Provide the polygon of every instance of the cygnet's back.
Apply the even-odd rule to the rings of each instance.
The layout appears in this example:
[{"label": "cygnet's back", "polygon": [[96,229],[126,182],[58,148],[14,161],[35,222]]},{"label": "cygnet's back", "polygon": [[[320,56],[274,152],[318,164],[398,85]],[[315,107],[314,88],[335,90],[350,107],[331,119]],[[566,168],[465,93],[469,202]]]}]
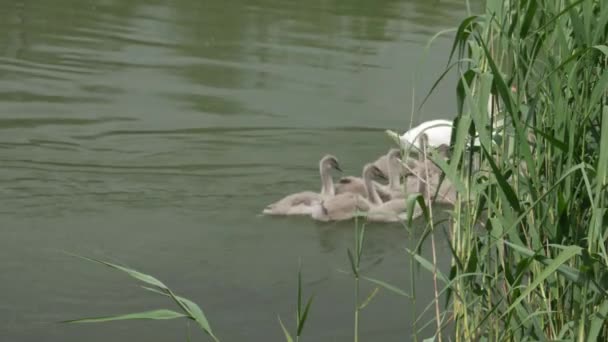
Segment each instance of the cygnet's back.
[{"label": "cygnet's back", "polygon": [[310,215],[313,211],[314,207],[322,201],[326,197],[334,195],[334,187],[330,171],[334,169],[341,171],[337,159],[331,155],[326,155],[319,161],[319,170],[322,184],[320,193],[309,191],[300,192],[288,195],[280,200],[269,205],[263,210],[263,214],[270,215]]},{"label": "cygnet's back", "polygon": [[328,197],[321,202],[312,213],[313,219],[321,221],[335,221],[352,219],[359,212],[365,212],[370,210],[373,206],[381,203],[375,190],[372,184],[372,177],[382,177],[381,171],[371,163],[364,166],[363,171],[363,177],[365,189],[368,194],[368,199],[356,193],[343,193]]}]

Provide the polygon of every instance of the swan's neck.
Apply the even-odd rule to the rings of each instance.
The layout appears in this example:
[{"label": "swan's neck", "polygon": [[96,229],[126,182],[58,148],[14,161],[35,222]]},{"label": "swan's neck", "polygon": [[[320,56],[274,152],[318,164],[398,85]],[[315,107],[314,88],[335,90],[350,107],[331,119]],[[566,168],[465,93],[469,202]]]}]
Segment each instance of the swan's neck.
[{"label": "swan's neck", "polygon": [[400,186],[400,179],[399,165],[398,161],[393,159],[393,160],[389,159],[388,162],[388,171],[387,169],[388,174],[389,188],[392,189],[398,189]]},{"label": "swan's neck", "polygon": [[332,177],[328,170],[326,169],[321,165],[320,168],[320,173],[322,185],[321,191],[321,195],[326,196],[331,196],[335,195],[335,191]]},{"label": "swan's neck", "polygon": [[363,177],[365,188],[368,196],[367,196],[371,203],[376,204],[380,204],[383,202],[382,201],[377,192],[372,180],[370,176],[364,173]]},{"label": "swan's neck", "polygon": [[419,170],[418,185],[418,193],[422,194],[424,198],[424,196],[426,196],[425,192],[426,190],[426,183],[428,180],[426,173],[426,168],[422,166]]}]

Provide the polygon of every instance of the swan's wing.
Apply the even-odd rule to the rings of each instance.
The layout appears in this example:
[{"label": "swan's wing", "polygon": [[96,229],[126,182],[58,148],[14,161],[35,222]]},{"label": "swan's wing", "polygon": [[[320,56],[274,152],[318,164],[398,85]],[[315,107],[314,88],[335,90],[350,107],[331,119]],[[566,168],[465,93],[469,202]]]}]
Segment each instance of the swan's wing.
[{"label": "swan's wing", "polygon": [[394,190],[390,189],[387,185],[385,185],[378,183],[374,183],[374,188],[375,186],[376,191],[383,202],[390,200],[393,196],[393,194]]},{"label": "swan's wing", "polygon": [[357,180],[357,177],[349,176],[345,176],[347,177],[343,177],[338,180],[338,184],[342,184],[344,185],[351,184]]},{"label": "swan's wing", "polygon": [[403,212],[405,209],[405,200],[390,200],[390,201],[383,203],[372,208],[367,214],[367,218],[369,221],[380,222],[395,222],[399,220],[398,214]]},{"label": "swan's wing", "polygon": [[321,199],[321,195],[317,193],[311,192],[305,191],[307,192],[302,192],[290,195],[290,199],[289,203],[293,206],[302,205],[313,205],[314,203],[318,203]]},{"label": "swan's wing", "polygon": [[[427,194],[427,190],[430,194],[430,196],[434,196],[436,192],[438,192],[435,201],[441,203],[453,204],[456,199],[456,192],[455,187],[449,179],[444,178],[438,191],[437,190],[439,186],[443,172],[438,166],[431,162],[427,161],[426,167],[419,167],[416,169],[419,176],[423,178],[426,177],[426,172],[428,172],[429,178],[426,185],[426,189],[424,195],[426,199]],[[410,176],[411,182],[408,178],[408,189],[414,192],[418,191],[417,179],[413,176]]]},{"label": "swan's wing", "polygon": [[361,196],[357,196],[356,199],[356,210],[366,212],[370,210],[373,206],[367,199]]},{"label": "swan's wing", "polygon": [[[406,220],[409,215],[407,208],[407,204],[405,199],[394,199],[375,207],[369,211],[367,216],[369,221],[382,222],[394,222]],[[414,219],[422,215],[422,209],[417,205],[415,205],[413,211],[412,218]]]},{"label": "swan's wing", "polygon": [[355,206],[356,202],[355,200],[356,196],[355,194],[348,192],[337,195],[323,200],[322,205],[324,208],[324,212],[329,215],[340,212],[348,212],[352,211]]},{"label": "swan's wing", "polygon": [[[423,215],[423,212],[420,206],[416,205],[413,210],[412,219],[413,220]],[[397,215],[400,220],[407,220],[409,213],[406,211],[402,212]]]},{"label": "swan's wing", "polygon": [[339,214],[354,214],[357,210],[362,211],[367,211],[371,208],[371,204],[368,200],[357,194],[351,193],[344,193],[327,199],[322,202],[322,204],[325,209],[326,213],[330,215]]},{"label": "swan's wing", "polygon": [[404,212],[407,210],[407,204],[405,198],[401,199],[394,199],[386,202],[378,206],[377,209],[380,211],[387,211],[395,213],[399,213]]},{"label": "swan's wing", "polygon": [[319,203],[321,199],[321,195],[317,193],[310,191],[306,191],[298,193],[291,194],[275,202],[268,205],[263,211],[263,213],[268,214],[289,214],[295,207],[299,207],[312,206],[317,203]]},{"label": "swan's wing", "polygon": [[367,195],[363,181],[361,178],[350,176],[344,177],[339,180],[335,186],[335,191],[336,195],[340,194],[351,193],[358,194],[362,196],[366,196]]},{"label": "swan's wing", "polygon": [[407,194],[419,193],[419,182],[421,182],[422,181],[418,179],[416,175],[411,175],[406,178],[405,185],[405,190]]},{"label": "swan's wing", "polygon": [[452,182],[450,181],[446,178],[444,178],[444,179],[437,197],[437,201],[444,203],[454,204],[456,200],[456,189]]}]

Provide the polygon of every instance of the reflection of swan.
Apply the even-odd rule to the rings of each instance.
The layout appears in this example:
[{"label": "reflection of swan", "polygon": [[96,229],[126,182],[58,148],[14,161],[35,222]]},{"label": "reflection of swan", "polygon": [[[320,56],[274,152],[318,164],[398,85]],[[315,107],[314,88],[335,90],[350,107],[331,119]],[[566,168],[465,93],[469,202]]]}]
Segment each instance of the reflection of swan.
[{"label": "reflection of swan", "polygon": [[364,165],[362,176],[364,187],[367,194],[367,198],[356,193],[347,192],[330,196],[326,198],[316,205],[311,215],[313,219],[321,221],[334,221],[353,219],[358,212],[364,212],[369,211],[371,207],[382,203],[372,183],[372,178],[377,177],[383,178],[381,171],[371,163]]},{"label": "reflection of swan", "polygon": [[335,194],[333,182],[330,172],[332,168],[341,171],[337,159],[331,155],[326,155],[319,161],[319,170],[322,184],[321,193],[309,191],[300,192],[289,195],[280,200],[269,205],[263,210],[263,214],[274,215],[307,215],[311,214],[314,205],[319,203],[322,199]]}]

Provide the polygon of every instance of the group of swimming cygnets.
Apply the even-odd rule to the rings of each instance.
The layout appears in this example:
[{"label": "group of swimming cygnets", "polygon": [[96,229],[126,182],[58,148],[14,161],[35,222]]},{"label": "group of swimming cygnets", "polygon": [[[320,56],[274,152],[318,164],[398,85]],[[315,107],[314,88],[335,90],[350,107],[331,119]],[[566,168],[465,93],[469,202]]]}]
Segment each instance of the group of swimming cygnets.
[{"label": "group of swimming cygnets", "polygon": [[[401,158],[401,150],[394,148],[389,150],[387,154],[370,163],[364,165],[361,178],[352,176],[342,177],[335,185],[331,173],[332,170],[342,171],[337,158],[332,155],[325,155],[319,162],[321,181],[321,193],[307,191],[291,194],[269,205],[263,210],[263,214],[272,215],[307,215],[318,221],[336,221],[349,220],[360,215],[365,216],[368,221],[383,222],[396,222],[404,220],[408,217],[406,198],[413,193],[420,193],[428,204],[432,196],[436,203],[454,203],[456,195],[454,187],[446,179],[440,185],[441,169],[426,156],[424,151],[428,151],[427,137],[423,135],[422,148],[417,149],[418,159],[406,157],[404,162]],[[447,144],[437,148],[440,156],[447,159]],[[412,214],[413,219],[423,214],[422,210],[416,204]],[[380,184],[375,179],[388,180],[388,184]]]}]

